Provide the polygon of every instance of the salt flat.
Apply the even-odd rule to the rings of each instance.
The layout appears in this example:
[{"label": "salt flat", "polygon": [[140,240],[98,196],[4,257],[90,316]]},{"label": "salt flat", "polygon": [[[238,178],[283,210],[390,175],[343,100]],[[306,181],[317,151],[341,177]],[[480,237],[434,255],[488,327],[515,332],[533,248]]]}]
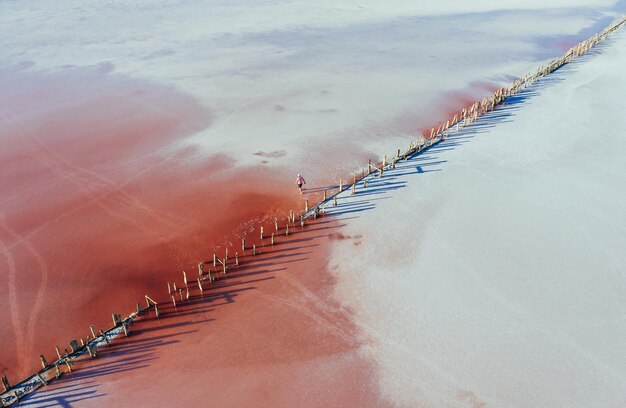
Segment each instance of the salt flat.
[{"label": "salt flat", "polygon": [[[54,346],[85,334],[89,324],[107,327],[111,312],[129,312],[144,294],[165,295],[165,281],[180,279],[180,273],[257,229],[260,220],[270,220],[303,203],[292,183],[294,174],[303,172],[310,186],[330,185],[380,152],[388,152],[468,104],[553,57],[605,26],[624,7],[620,1],[512,1],[496,5],[488,1],[390,2],[227,1],[162,3],[149,1],[84,3],[29,1],[0,1],[0,156],[0,279],[0,310],[8,317],[0,329],[0,370],[13,381],[39,368],[38,354],[54,357]],[[532,245],[548,248],[546,223],[530,223],[527,216],[510,217],[511,203],[469,205],[475,200],[507,191],[551,221],[554,227],[565,213],[608,219],[601,210],[614,201],[559,204],[573,213],[550,207],[562,193],[589,185],[600,193],[609,176],[590,181],[587,173],[574,178],[553,168],[557,147],[533,143],[530,127],[517,130],[524,135],[515,145],[502,136],[482,149],[488,126],[511,130],[525,109],[535,109],[536,98],[527,98],[505,111],[516,116],[492,117],[489,124],[466,131],[453,151],[444,151],[416,166],[419,190],[397,204],[411,228],[374,210],[372,223],[387,227],[366,236],[363,247],[383,260],[388,272],[413,274],[413,261],[402,256],[436,250],[441,259],[422,260],[420,267],[436,271],[467,267],[461,291],[443,273],[443,288],[390,280],[413,294],[419,285],[426,300],[448,288],[467,296],[468,280],[503,297],[509,306],[531,307],[514,296],[529,292],[475,276],[509,269],[536,284],[519,259],[550,266],[551,259]],[[359,296],[341,291],[368,282],[346,283],[350,273],[340,271],[339,298],[357,311],[356,321],[363,329],[364,353],[380,343],[379,352],[363,356],[380,364],[381,388],[389,400],[412,405],[415,394],[400,368],[414,363],[388,348],[384,335],[377,343]],[[433,355],[414,353],[452,385],[446,388],[425,370],[408,376],[419,385],[429,381],[438,386],[420,388],[424,402],[438,391],[445,402],[459,390],[476,389],[480,397],[499,402],[484,382],[457,381],[453,370]],[[376,309],[385,314],[401,304],[423,318],[417,329],[405,324],[412,317],[399,313],[396,325],[429,334],[428,341],[438,341],[448,331],[450,315],[402,300],[398,291],[387,292],[398,301]],[[577,268],[596,262],[597,241],[571,243],[586,263],[567,257]],[[591,158],[590,141],[599,139],[594,116],[592,138],[573,146],[560,140],[557,146]],[[295,371],[328,376],[323,366],[310,359],[293,365]],[[525,184],[523,176],[541,166],[550,169],[539,186]],[[582,163],[598,172],[616,168],[603,166],[612,156],[606,153]],[[482,219],[499,215],[517,228],[510,229],[504,221],[497,231]],[[116,379],[101,370],[98,385],[116,390]],[[604,228],[575,223],[567,224],[595,237]],[[141,383],[141,375],[125,373],[126,393],[133,393],[132,379]],[[326,256],[317,249],[309,259],[324,270]],[[471,265],[471,261],[501,263],[498,271]],[[520,152],[533,158],[519,170],[504,166],[525,160]],[[471,166],[462,177],[454,176],[453,164]],[[285,339],[301,329],[284,323]],[[552,127],[564,126],[554,116],[543,120]],[[227,314],[211,314],[229,329]],[[454,304],[470,314],[469,299]],[[515,257],[495,255],[515,246]],[[485,245],[492,234],[502,248]],[[406,345],[423,351],[406,333]],[[478,224],[463,234],[457,225]],[[548,200],[532,207],[530,196]],[[386,203],[372,199],[360,209]],[[455,347],[428,344],[438,350],[449,351]],[[482,369],[474,357],[462,361]],[[556,190],[554,177],[568,181]],[[572,120],[583,120],[586,111],[581,109]],[[493,159],[504,165],[492,174]],[[583,164],[568,162],[573,174]],[[297,297],[298,292],[288,288],[283,295]],[[608,250],[604,263],[618,255]],[[535,225],[534,235],[520,229]],[[556,309],[549,322],[565,313]],[[257,397],[249,392],[239,403]],[[261,395],[269,389],[256,382]],[[557,112],[552,105],[539,113]],[[357,222],[349,228],[368,230]],[[210,370],[199,360],[197,370]],[[614,216],[610,228],[620,228]],[[502,313],[496,323],[511,317]],[[273,369],[273,361],[259,369]]]},{"label": "salt flat", "polygon": [[[502,5],[484,1],[462,2],[458,1],[422,2],[399,0],[391,2],[361,1],[357,2],[247,1],[178,2],[172,5],[141,1],[132,3],[106,2],[86,6],[36,1],[25,7],[19,1],[0,4],[0,22],[12,35],[0,37],[0,65],[27,71],[36,78],[55,72],[91,67],[107,76],[135,78],[169,86],[198,100],[208,111],[211,125],[177,142],[201,147],[207,155],[216,151],[234,156],[240,165],[265,164],[279,171],[286,166],[294,174],[293,163],[298,163],[301,171],[321,177],[336,176],[365,157],[432,125],[447,116],[448,110],[462,108],[462,101],[484,97],[489,91],[562,52],[572,44],[603,28],[614,16],[620,5],[612,1],[509,1]],[[353,154],[329,160],[329,154],[338,150]],[[253,153],[285,152],[269,159]]]},{"label": "salt flat", "polygon": [[331,266],[339,282],[335,295],[353,310],[365,343],[362,351],[376,360],[381,392],[399,406],[463,406],[532,407],[617,407],[626,405],[626,254],[626,195],[623,187],[626,182],[626,145],[621,118],[626,106],[622,93],[626,88],[626,31],[621,30],[590,54],[550,75],[477,123],[374,180],[356,196],[345,195],[334,210],[338,217],[350,218],[344,235],[354,238],[335,242]]}]

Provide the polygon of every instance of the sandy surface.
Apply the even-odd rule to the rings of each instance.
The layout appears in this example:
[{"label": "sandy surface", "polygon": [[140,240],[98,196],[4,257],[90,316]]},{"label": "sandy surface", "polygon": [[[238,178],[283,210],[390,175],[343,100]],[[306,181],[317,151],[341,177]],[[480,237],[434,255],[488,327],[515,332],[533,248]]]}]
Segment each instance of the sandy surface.
[{"label": "sandy surface", "polygon": [[398,406],[591,407],[623,407],[626,403],[626,277],[623,266],[626,261],[626,198],[623,187],[626,182],[625,142],[621,114],[626,108],[621,89],[625,89],[626,30],[621,30],[594,52],[550,75],[481,121],[376,180],[354,197],[345,196],[336,210],[342,216],[354,215],[342,233],[361,237],[359,247],[346,240],[333,244],[333,272],[338,281],[336,296],[344,306],[352,309],[363,340],[375,361],[382,394]]}]

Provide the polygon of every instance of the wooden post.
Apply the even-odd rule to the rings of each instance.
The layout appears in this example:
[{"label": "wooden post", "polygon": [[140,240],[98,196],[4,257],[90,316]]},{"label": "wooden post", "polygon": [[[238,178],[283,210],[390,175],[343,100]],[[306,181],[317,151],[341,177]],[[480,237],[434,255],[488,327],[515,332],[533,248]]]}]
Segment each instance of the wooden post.
[{"label": "wooden post", "polygon": [[351,195],[355,195],[355,188],[356,184],[352,184],[351,191]]},{"label": "wooden post", "polygon": [[256,255],[256,246],[257,245],[253,244],[253,255]]},{"label": "wooden post", "polygon": [[176,309],[176,301],[174,295],[171,295],[172,303],[173,301],[173,305]]},{"label": "wooden post", "polygon": [[285,235],[288,236],[289,234],[289,224],[287,224],[285,231]]},{"label": "wooden post", "polygon": [[274,233],[272,233],[271,236],[271,245],[274,245]]},{"label": "wooden post", "polygon": [[371,159],[368,159],[367,175],[370,175],[371,173]]},{"label": "wooden post", "polygon": [[242,252],[243,254],[243,250],[244,252],[246,248],[245,238],[242,238]]},{"label": "wooden post", "polygon": [[198,277],[197,281],[198,285],[200,291],[203,292],[203,288],[201,282],[201,281]]},{"label": "wooden post", "polygon": [[264,230],[262,225],[260,228],[260,237],[262,241],[264,238]]},{"label": "wooden post", "polygon": [[157,317],[158,319],[159,315],[158,307],[157,303],[154,303],[155,317]]},{"label": "wooden post", "polygon": [[199,276],[202,276],[204,271],[203,272],[203,267],[204,263],[203,262],[199,262],[198,264],[198,268]]},{"label": "wooden post", "polygon": [[[190,296],[190,292],[188,286],[186,289],[186,300],[188,301]],[[226,268],[225,264],[224,267],[225,268]]]},{"label": "wooden post", "polygon": [[305,220],[303,216],[300,216],[300,223],[301,227],[304,227],[305,223]]},{"label": "wooden post", "polygon": [[228,260],[228,247],[225,248],[225,252],[224,265]]},{"label": "wooden post", "polygon": [[340,177],[339,184],[339,192],[343,191],[343,185],[342,180]]},{"label": "wooden post", "polygon": [[87,344],[85,346],[87,350],[90,357],[90,359],[95,359],[97,356],[97,354],[95,350],[91,347],[89,343],[85,343]]},{"label": "wooden post", "polygon": [[40,374],[41,373],[36,373],[35,375],[44,386],[47,386],[48,384],[43,378]]},{"label": "wooden post", "polygon": [[125,323],[123,320],[121,324],[125,335],[127,337],[129,336],[129,332],[126,322]]},{"label": "wooden post", "polygon": [[275,231],[278,232],[279,230],[278,221],[276,217],[274,221]]},{"label": "wooden post", "polygon": [[223,274],[226,274],[227,270],[227,267],[225,262],[223,265]]},{"label": "wooden post", "polygon": [[367,188],[368,186],[368,182],[367,178],[364,182],[364,188]]},{"label": "wooden post", "polygon": [[308,199],[305,199],[305,212],[308,212],[309,207],[309,203]]},{"label": "wooden post", "polygon": [[62,358],[60,352],[60,350],[58,346],[55,346],[55,350],[57,354],[59,360],[60,359]]},{"label": "wooden post", "polygon": [[179,294],[181,303],[185,302],[184,301],[182,291],[182,289],[179,289]]},{"label": "wooden post", "polygon": [[383,158],[382,166],[385,167],[387,163],[387,157],[388,156],[384,155]]},{"label": "wooden post", "polygon": [[174,293],[178,291],[176,283],[174,281],[173,286],[173,291]]},{"label": "wooden post", "polygon": [[215,253],[213,253],[213,266],[215,267],[217,264],[217,258]]},{"label": "wooden post", "polygon": [[327,197],[327,192],[328,191],[324,190],[323,195],[323,201],[326,201]]},{"label": "wooden post", "polygon": [[187,272],[183,271],[183,279],[185,286],[188,286],[187,277],[186,273]]},{"label": "wooden post", "polygon": [[62,373],[60,369],[58,364],[55,364],[54,367],[55,367],[56,375],[55,375],[57,379],[61,377]]},{"label": "wooden post", "polygon": [[337,195],[334,195],[333,198],[333,206],[337,206]]},{"label": "wooden post", "polygon": [[66,358],[64,361],[66,364],[68,368],[68,370],[71,374],[72,371],[71,364],[69,360],[69,359]]},{"label": "wooden post", "polygon": [[107,334],[100,329],[99,332],[102,337],[103,335],[103,337],[105,341],[108,346],[110,345],[110,342],[108,338]]},{"label": "wooden post", "polygon": [[156,305],[157,303],[147,295],[145,295],[146,304],[148,309],[151,305]]},{"label": "wooden post", "polygon": [[236,252],[235,255],[235,265],[238,266],[239,264],[238,256],[238,252]]},{"label": "wooden post", "polygon": [[90,331],[91,333],[93,338],[95,339],[97,337],[95,331],[95,329],[93,325],[90,325]]},{"label": "wooden post", "polygon": [[168,294],[171,294],[172,290],[171,291],[171,286],[169,282],[167,282],[168,292]]},{"label": "wooden post", "polygon": [[45,369],[48,365],[47,361],[44,355],[40,355],[40,359],[42,366],[43,369]]},{"label": "wooden post", "polygon": [[9,391],[11,389],[11,385],[10,384],[7,376],[6,375],[2,375],[1,379],[5,392]]}]

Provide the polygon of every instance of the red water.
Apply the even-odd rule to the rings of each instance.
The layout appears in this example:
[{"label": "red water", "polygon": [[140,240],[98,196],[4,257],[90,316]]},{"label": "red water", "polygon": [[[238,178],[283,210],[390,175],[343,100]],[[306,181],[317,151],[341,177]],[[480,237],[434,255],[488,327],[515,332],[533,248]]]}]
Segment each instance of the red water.
[{"label": "red water", "polygon": [[[211,285],[207,281],[202,294],[195,283],[191,284],[190,300],[173,307],[171,302],[159,304],[161,315],[157,320],[152,312],[132,326],[130,337],[116,340],[111,348],[103,347],[98,359],[78,363],[74,372],[33,395],[28,401],[28,405],[100,406],[104,404],[117,406],[324,407],[357,406],[362,407],[387,406],[380,398],[373,366],[361,349],[358,333],[350,318],[350,312],[341,308],[332,294],[333,280],[326,268],[329,240],[335,237],[343,222],[329,217],[302,229],[294,227],[287,238],[282,229],[275,245],[259,246],[260,255],[253,256],[249,249],[238,267],[231,265],[226,275],[218,273],[219,280]],[[164,286],[159,293],[166,295]]]},{"label": "red water", "polygon": [[[198,261],[211,259],[214,250],[222,257],[227,245],[231,256],[240,249],[240,237],[259,244],[259,225],[271,234],[274,216],[283,222],[290,209],[302,210],[302,196],[296,193],[289,176],[263,166],[234,167],[236,158],[200,152],[179,142],[187,136],[210,127],[213,114],[194,99],[174,89],[116,76],[108,65],[88,69],[64,69],[55,73],[38,73],[30,68],[0,72],[1,165],[0,184],[0,275],[7,284],[0,286],[0,307],[5,318],[0,330],[0,370],[14,381],[37,370],[41,353],[54,360],[54,344],[64,348],[72,337],[87,336],[89,323],[104,328],[110,326],[110,312],[128,314],[146,293],[158,300],[164,299],[167,280],[182,283],[182,270],[194,275]],[[273,248],[258,247],[263,254],[215,288],[215,292],[158,320],[140,320],[133,336],[109,350],[109,360],[95,360],[85,375],[67,376],[83,383],[76,388],[93,387],[108,394],[106,403],[143,405],[146,401],[190,406],[206,400],[221,406],[380,406],[371,363],[362,355],[357,330],[332,296],[333,281],[325,266],[328,240],[348,238],[339,231],[340,222],[319,223]],[[457,112],[475,99],[464,94],[446,99],[449,112]],[[343,167],[326,168],[323,177],[351,179]],[[341,162],[346,154],[329,146],[328,163]],[[356,148],[350,156],[364,165],[371,154]],[[308,193],[311,206],[321,198],[323,188]],[[145,343],[150,355],[140,354],[143,363],[132,360]],[[257,153],[263,157],[283,157],[284,151]],[[160,392],[136,392],[149,386]],[[101,369],[103,364],[124,369]],[[446,122],[442,113],[432,119]],[[62,381],[53,387],[71,387]],[[94,406],[104,399],[93,398]]]},{"label": "red water", "polygon": [[446,121],[452,120],[455,114],[461,114],[462,110],[469,107],[474,103],[485,97],[489,97],[500,87],[495,84],[488,82],[474,82],[468,86],[465,90],[459,91],[452,91],[444,93],[439,98],[431,107],[434,110],[429,115],[429,120],[424,120],[420,121],[419,132],[428,138],[433,127],[436,130],[439,126],[445,125]]},{"label": "red water", "polygon": [[[407,133],[415,137],[421,134],[429,138],[432,128],[436,129],[445,124],[447,120],[452,120],[455,114],[460,114],[464,108],[468,108],[474,103],[481,100],[485,97],[489,97],[500,87],[496,84],[491,82],[472,82],[464,89],[455,91],[443,92],[435,97],[427,103],[421,101],[416,103],[416,107],[400,114],[391,120],[388,126],[400,133]],[[407,146],[401,146],[402,151],[407,148],[409,142],[407,139]],[[372,156],[378,158],[380,152]]]},{"label": "red water", "polygon": [[14,380],[30,373],[39,366],[39,353],[54,358],[54,344],[66,345],[71,337],[87,335],[89,323],[108,327],[111,312],[128,314],[144,294],[162,290],[168,277],[179,276],[183,268],[195,269],[198,261],[210,257],[211,251],[224,245],[233,232],[243,233],[265,217],[287,213],[297,197],[260,168],[233,168],[233,159],[217,155],[207,156],[175,143],[185,136],[211,125],[211,114],[193,99],[175,90],[121,78],[97,68],[89,70],[70,69],[43,75],[29,71],[3,72],[0,81],[4,91],[0,101],[2,107],[0,196],[0,274],[5,283],[0,288],[0,309],[5,317],[0,328],[0,370]]}]

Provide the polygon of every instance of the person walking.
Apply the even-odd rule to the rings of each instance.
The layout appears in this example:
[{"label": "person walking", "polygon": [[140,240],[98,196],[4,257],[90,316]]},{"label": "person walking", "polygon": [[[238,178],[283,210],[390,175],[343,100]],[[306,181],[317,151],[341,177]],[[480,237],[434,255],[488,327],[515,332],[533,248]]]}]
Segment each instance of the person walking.
[{"label": "person walking", "polygon": [[301,194],[303,194],[302,188],[303,184],[306,184],[306,182],[304,178],[299,174],[298,173],[296,180],[296,185],[297,185],[299,189]]}]

